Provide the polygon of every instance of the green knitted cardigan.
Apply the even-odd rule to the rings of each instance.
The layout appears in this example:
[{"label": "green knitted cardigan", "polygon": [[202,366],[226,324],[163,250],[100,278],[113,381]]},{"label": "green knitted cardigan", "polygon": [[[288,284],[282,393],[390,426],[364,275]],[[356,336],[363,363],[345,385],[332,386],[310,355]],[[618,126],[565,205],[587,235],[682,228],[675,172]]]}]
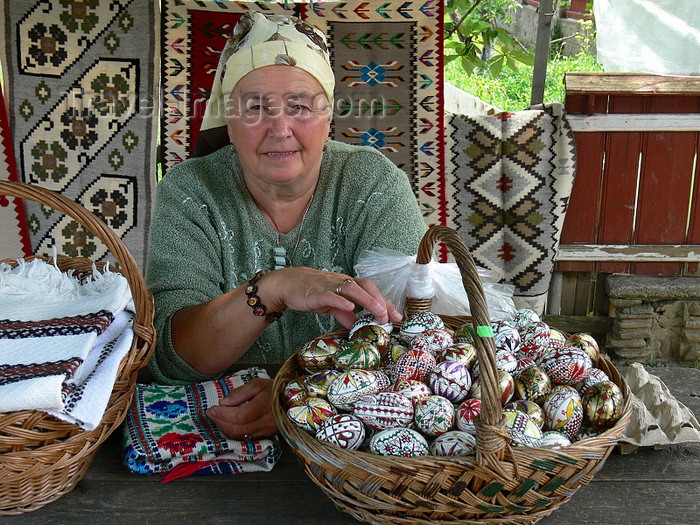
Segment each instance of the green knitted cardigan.
[{"label": "green knitted cardigan", "polygon": [[[238,156],[229,148],[223,148],[207,156],[188,160],[172,168],[159,184],[150,234],[146,281],[155,298],[155,326],[159,341],[149,366],[159,382],[178,384],[207,380],[213,377],[198,373],[176,354],[171,342],[170,321],[173,314],[184,307],[202,303],[244,284],[260,269],[273,269],[272,249],[275,245],[276,233],[259,211],[244,182]],[[382,247],[397,250],[408,255],[415,255],[426,227],[406,174],[375,149],[330,141],[322,162],[320,178],[296,247],[300,224],[279,238],[294,266],[304,266],[354,275],[354,265],[364,250]],[[340,327],[331,315],[299,312],[288,309],[280,320],[270,325],[237,363],[280,363],[310,339]]]}]

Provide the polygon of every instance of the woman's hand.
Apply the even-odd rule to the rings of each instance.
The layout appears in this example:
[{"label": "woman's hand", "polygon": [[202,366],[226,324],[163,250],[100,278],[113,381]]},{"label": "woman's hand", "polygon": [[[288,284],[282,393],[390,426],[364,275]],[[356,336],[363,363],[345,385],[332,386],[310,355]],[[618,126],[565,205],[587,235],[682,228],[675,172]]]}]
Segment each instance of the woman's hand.
[{"label": "woman's hand", "polygon": [[374,316],[379,323],[400,322],[403,316],[381,294],[375,284],[369,279],[353,279],[348,275],[302,267],[279,269],[267,275],[263,279],[269,279],[269,286],[278,290],[280,303],[278,311],[286,307],[296,310],[319,313],[330,313],[346,328],[350,328],[357,319],[354,310],[358,306]]},{"label": "woman's hand", "polygon": [[249,382],[233,391],[227,396],[221,399],[218,406],[209,407],[207,414],[225,434],[229,439],[258,439],[272,436],[277,433],[277,427],[272,414],[271,396],[272,392],[272,379],[254,378]]}]

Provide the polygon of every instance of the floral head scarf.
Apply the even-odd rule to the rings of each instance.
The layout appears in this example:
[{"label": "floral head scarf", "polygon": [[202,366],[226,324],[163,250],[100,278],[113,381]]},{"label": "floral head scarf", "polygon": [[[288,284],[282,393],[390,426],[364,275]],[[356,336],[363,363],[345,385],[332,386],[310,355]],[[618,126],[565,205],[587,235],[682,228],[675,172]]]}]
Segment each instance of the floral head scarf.
[{"label": "floral head scarf", "polygon": [[323,33],[308,23],[300,19],[293,19],[284,15],[268,15],[258,12],[250,12],[240,18],[221,53],[209,100],[207,105],[195,148],[195,155],[200,156],[205,155],[228,144],[229,140],[226,129],[226,105],[236,84],[246,75],[255,69],[271,65],[288,65],[297,67],[312,75],[320,84],[332,106],[335,80],[330,64],[327,44]]}]

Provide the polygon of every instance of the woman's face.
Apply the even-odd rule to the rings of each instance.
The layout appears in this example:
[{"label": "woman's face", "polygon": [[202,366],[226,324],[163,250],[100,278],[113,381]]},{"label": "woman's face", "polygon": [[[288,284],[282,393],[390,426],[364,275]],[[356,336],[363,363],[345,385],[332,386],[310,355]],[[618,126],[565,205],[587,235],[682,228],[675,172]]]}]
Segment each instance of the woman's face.
[{"label": "woman's face", "polygon": [[246,177],[254,177],[264,184],[282,184],[292,181],[316,178],[320,171],[324,145],[329,137],[331,114],[329,102],[317,80],[302,69],[286,65],[272,65],[253,70],[238,82],[229,100],[227,112],[228,134],[237,151]]}]

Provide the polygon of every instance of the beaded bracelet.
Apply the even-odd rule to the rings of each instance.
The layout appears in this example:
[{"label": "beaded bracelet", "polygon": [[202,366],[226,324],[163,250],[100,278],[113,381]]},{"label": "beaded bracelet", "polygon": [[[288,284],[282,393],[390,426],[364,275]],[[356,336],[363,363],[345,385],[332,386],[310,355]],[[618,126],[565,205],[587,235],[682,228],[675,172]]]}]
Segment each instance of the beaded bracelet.
[{"label": "beaded bracelet", "polygon": [[261,270],[256,273],[250,281],[248,281],[248,285],[245,290],[245,293],[248,298],[247,303],[253,310],[254,315],[259,316],[265,316],[266,322],[271,323],[277,320],[282,316],[282,312],[278,312],[266,313],[266,306],[261,303],[261,299],[257,294],[258,288],[256,284],[262,276],[269,272],[265,270]]}]

